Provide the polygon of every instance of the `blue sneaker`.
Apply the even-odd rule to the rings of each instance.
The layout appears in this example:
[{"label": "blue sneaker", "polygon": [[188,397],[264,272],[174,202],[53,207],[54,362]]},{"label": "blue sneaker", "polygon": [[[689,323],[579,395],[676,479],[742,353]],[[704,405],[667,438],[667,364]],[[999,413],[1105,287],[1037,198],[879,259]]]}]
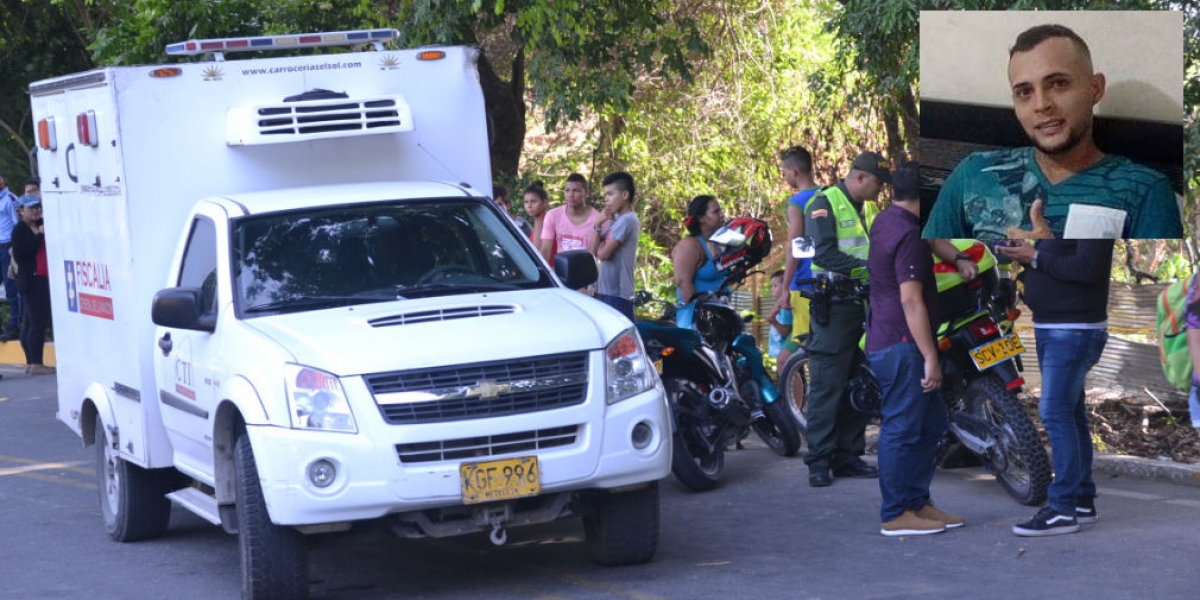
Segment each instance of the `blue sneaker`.
[{"label": "blue sneaker", "polygon": [[1045,506],[1031,520],[1012,526],[1013,533],[1019,536],[1032,537],[1052,536],[1077,532],[1080,528],[1078,521],[1074,515],[1062,515],[1049,506]]}]

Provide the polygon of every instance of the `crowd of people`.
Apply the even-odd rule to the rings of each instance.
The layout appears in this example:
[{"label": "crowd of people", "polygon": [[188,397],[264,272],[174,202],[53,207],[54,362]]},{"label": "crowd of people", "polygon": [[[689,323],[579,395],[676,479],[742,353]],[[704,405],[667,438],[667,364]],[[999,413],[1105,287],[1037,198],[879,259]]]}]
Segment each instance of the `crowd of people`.
[{"label": "crowd of people", "polygon": [[0,342],[19,340],[26,359],[25,372],[32,375],[54,374],[56,368],[44,365],[44,350],[47,332],[50,326],[50,312],[49,273],[42,213],[40,180],[32,178],[25,182],[22,195],[18,196],[8,189],[6,176],[0,171],[0,275],[3,279],[4,295],[8,305],[9,313],[5,328],[0,335]]},{"label": "crowd of people", "polygon": [[[1097,519],[1092,447],[1084,393],[1084,378],[1099,359],[1107,340],[1107,303],[1114,239],[1064,239],[1061,216],[1081,202],[1117,205],[1137,223],[1143,212],[1172,216],[1163,232],[1178,234],[1163,177],[1100,152],[1092,136],[1092,107],[1103,96],[1103,77],[1093,72],[1086,43],[1066,27],[1042,24],[1020,34],[1009,54],[1015,113],[1033,145],[1001,155],[968,155],[941,189],[928,223],[921,224],[919,165],[910,161],[893,171],[889,161],[876,152],[860,152],[839,181],[823,188],[814,182],[812,154],[797,145],[780,154],[779,170],[793,193],[785,205],[789,241],[808,239],[815,253],[809,260],[789,251],[783,268],[772,276],[771,350],[781,365],[803,344],[808,355],[810,378],[803,408],[807,423],[808,484],[816,488],[830,487],[837,478],[878,478],[881,495],[880,532],[886,536],[926,535],[965,525],[965,519],[933,505],[930,492],[937,446],[948,426],[936,338],[939,317],[934,258],[957,269],[964,282],[977,277],[978,265],[944,237],[972,237],[971,206],[976,196],[1001,198],[1010,192],[979,192],[1015,182],[1037,181],[1041,193],[1019,188],[1030,229],[1009,226],[995,250],[1021,268],[1025,302],[1031,311],[1042,383],[1038,409],[1051,445],[1054,476],[1046,506],[1011,530],[1018,536],[1043,536],[1074,532]],[[547,195],[539,184],[525,191],[534,206],[529,234],[549,262],[560,251],[585,248],[602,260],[599,297],[633,319],[629,299],[638,230],[632,178],[622,172],[605,178],[605,211],[586,205],[587,180],[575,173],[567,179],[564,205],[545,212]],[[684,304],[698,293],[718,289],[724,281],[714,259],[721,251],[710,238],[727,220],[717,197],[699,194],[686,205],[685,235],[671,252],[678,301]],[[883,391],[877,467],[862,460],[869,416],[853,408],[843,393],[860,339],[866,334],[866,357]],[[869,299],[832,299],[818,317],[800,294],[806,279],[836,275],[869,280]],[[1117,187],[1118,200],[1074,193],[1074,186],[1095,190],[1094,179],[1149,180],[1154,185]],[[1200,353],[1200,302],[1194,289],[1189,298],[1189,339]],[[876,198],[890,184],[892,202],[882,211]],[[998,174],[997,163],[1024,174]]]}]

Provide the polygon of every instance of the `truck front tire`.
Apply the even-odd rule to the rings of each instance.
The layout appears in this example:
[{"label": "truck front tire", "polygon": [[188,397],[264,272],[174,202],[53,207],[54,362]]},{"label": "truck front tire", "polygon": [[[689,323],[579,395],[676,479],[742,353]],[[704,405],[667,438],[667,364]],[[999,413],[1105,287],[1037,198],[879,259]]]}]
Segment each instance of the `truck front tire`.
[{"label": "truck front tire", "polygon": [[656,555],[660,526],[659,483],[656,481],[636,490],[616,493],[603,491],[597,492],[589,509],[583,516],[586,540],[592,560],[599,564],[610,566],[631,565],[649,562]]},{"label": "truck front tire", "polygon": [[234,450],[237,495],[236,510],[241,566],[243,600],[304,599],[309,596],[307,539],[293,527],[279,526],[272,523],[263,494],[253,452],[248,435],[243,430],[237,439]]},{"label": "truck front tire", "polygon": [[168,529],[171,507],[171,501],[165,497],[171,481],[169,469],[153,471],[144,469],[121,459],[118,450],[113,447],[101,419],[97,417],[95,425],[96,466],[101,510],[106,531],[117,542],[131,542],[160,537]]}]

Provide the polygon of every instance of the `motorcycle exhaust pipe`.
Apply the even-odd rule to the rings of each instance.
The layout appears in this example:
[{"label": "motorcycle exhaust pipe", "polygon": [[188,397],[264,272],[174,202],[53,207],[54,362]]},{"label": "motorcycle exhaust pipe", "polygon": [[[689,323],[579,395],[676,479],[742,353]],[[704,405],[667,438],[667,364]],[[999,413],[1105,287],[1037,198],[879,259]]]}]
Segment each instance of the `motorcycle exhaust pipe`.
[{"label": "motorcycle exhaust pipe", "polygon": [[724,388],[716,388],[709,392],[708,399],[709,403],[716,409],[723,409],[728,406],[732,399],[732,396],[728,390]]}]

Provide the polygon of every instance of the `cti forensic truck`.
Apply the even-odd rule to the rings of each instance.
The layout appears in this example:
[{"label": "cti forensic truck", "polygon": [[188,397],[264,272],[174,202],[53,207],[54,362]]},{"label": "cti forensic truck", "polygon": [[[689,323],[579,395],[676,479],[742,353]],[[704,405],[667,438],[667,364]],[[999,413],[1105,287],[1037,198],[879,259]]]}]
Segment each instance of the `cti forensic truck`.
[{"label": "cti forensic truck", "polygon": [[[660,382],[632,325],[615,311],[576,291],[596,278],[593,257],[579,252],[558,255],[554,271],[490,200],[488,125],[472,47],[386,50],[398,32],[386,29],[252,38],[197,40],[168,46],[168,54],[200,55],[199,62],[101,69],[37,82],[29,87],[36,130],[36,163],[43,187],[58,370],[58,418],[94,447],[104,527],[121,543],[166,533],[173,502],[238,536],[244,598],[306,597],[309,536],[349,530],[356,521],[381,520],[402,537],[443,537],[483,531],[501,545],[510,527],[581,515],[591,557],[604,565],[652,560],[659,535],[658,481],[670,472],[671,422]],[[348,45],[351,52],[225,60],[228,53]]]}]

